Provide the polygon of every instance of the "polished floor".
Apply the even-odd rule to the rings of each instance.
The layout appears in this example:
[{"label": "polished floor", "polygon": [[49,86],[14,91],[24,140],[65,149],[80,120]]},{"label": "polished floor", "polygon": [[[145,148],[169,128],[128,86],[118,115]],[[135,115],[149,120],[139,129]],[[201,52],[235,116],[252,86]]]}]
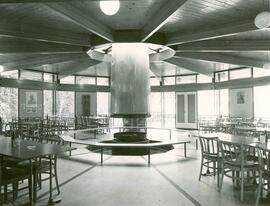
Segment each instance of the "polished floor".
[{"label": "polished floor", "polygon": [[[188,145],[187,158],[184,157],[182,146],[177,146],[177,148],[167,153],[152,155],[150,167],[148,166],[146,157],[136,156],[116,156],[104,155],[105,160],[103,166],[100,165],[100,155],[96,153],[90,153],[85,148],[80,148],[73,152],[71,157],[60,158],[58,168],[61,187],[61,203],[57,204],[62,206],[82,206],[86,205],[105,206],[187,206],[201,206],[215,206],[254,205],[255,196],[255,192],[245,192],[244,202],[239,202],[239,191],[233,188],[231,180],[226,178],[221,192],[218,192],[215,178],[211,176],[202,177],[201,181],[198,181],[199,168],[200,164],[200,150],[196,150],[194,144],[192,143]],[[44,183],[42,189],[38,193],[38,201],[37,205],[47,205],[48,197],[48,183]],[[25,205],[24,203],[27,199],[27,195],[22,192],[14,205]],[[270,205],[269,199],[264,199],[260,205]],[[55,195],[57,190],[54,190]]]}]

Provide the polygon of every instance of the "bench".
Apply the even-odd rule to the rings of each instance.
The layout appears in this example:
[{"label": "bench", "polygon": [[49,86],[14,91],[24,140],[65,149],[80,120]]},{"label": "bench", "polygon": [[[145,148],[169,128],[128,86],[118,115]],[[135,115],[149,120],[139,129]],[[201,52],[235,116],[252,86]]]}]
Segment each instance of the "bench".
[{"label": "bench", "polygon": [[[79,140],[75,140],[74,138],[67,135],[60,135],[60,137],[63,141],[68,142],[71,147],[71,145],[72,143],[84,145],[89,146],[95,146],[100,148],[101,162],[101,166],[103,163],[103,149],[106,148],[110,147],[111,149],[112,147],[119,148],[147,148],[148,150],[148,165],[150,165],[150,157],[151,153],[150,152],[151,148],[153,148],[163,146],[173,145],[180,144],[184,144],[184,155],[186,158],[186,144],[191,142],[189,140],[169,141],[165,142],[145,143],[139,143],[141,144],[135,143],[109,143],[95,142],[91,143]],[[70,154],[71,156],[71,151]]]}]

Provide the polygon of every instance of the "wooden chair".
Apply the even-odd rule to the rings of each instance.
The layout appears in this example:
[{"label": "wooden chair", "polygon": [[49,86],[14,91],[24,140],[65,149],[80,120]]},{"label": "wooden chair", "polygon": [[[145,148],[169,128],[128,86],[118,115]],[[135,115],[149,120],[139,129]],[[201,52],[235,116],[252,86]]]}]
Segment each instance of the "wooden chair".
[{"label": "wooden chair", "polygon": [[259,204],[260,198],[263,193],[264,190],[268,192],[269,194],[270,190],[270,151],[266,149],[263,147],[257,147],[257,151],[258,153],[260,166],[259,179],[259,183],[257,193],[256,202],[256,206]]},{"label": "wooden chair", "polygon": [[209,169],[212,169],[213,171],[214,177],[217,173],[217,183],[219,186],[219,164],[220,160],[219,155],[219,150],[217,142],[218,142],[218,137],[207,137],[199,136],[199,139],[201,147],[201,155],[202,153],[201,160],[201,164],[199,178],[199,182],[201,179],[202,174],[203,176],[203,167],[207,168],[206,174],[210,173]]},{"label": "wooden chair", "polygon": [[[29,193],[30,195],[30,189],[29,185],[30,181],[30,175],[29,170],[24,170],[16,168],[13,168],[12,166],[2,162],[4,166],[1,167],[1,174],[0,191],[1,193],[1,188],[3,185],[4,189],[4,202],[6,202],[8,198],[7,199],[8,191],[8,185],[12,185],[13,199],[14,202],[16,198],[18,190],[19,182],[20,181],[27,179],[28,179],[28,183]],[[30,196],[29,194],[29,202],[30,200],[31,202]],[[2,205],[1,203],[1,199],[0,202],[1,206]]]},{"label": "wooden chair", "polygon": [[[254,182],[255,179],[256,181],[256,172],[259,172],[259,164],[250,158],[250,147],[247,145],[219,140],[219,145],[221,153],[221,177],[219,191],[221,191],[224,177],[225,176],[232,178],[233,182],[238,184],[240,181],[240,189],[241,191],[240,196],[240,200],[243,201],[244,197],[244,183],[251,179],[254,180],[251,182],[255,187]],[[253,175],[250,177],[249,175],[250,171]]]}]

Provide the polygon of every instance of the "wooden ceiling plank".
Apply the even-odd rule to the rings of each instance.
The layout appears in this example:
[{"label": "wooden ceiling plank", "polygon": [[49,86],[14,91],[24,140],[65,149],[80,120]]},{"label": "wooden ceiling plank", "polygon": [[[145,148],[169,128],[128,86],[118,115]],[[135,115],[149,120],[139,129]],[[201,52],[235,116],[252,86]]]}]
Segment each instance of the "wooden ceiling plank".
[{"label": "wooden ceiling plank", "polygon": [[60,79],[64,78],[65,77],[70,75],[75,74],[89,68],[90,67],[100,63],[100,61],[98,61],[91,59],[87,59],[83,61],[77,61],[73,62],[70,64],[66,66],[59,69],[58,74],[60,75]]},{"label": "wooden ceiling plank", "polygon": [[13,40],[3,41],[0,40],[0,54],[52,54],[70,54],[79,53],[84,54],[87,49],[83,47],[79,46],[68,45],[49,43],[33,41],[27,41],[15,40],[11,39]]},{"label": "wooden ceiling plank", "polygon": [[189,42],[199,41],[204,40],[217,38],[227,36],[238,34],[238,33],[250,31],[257,30],[256,26],[254,24],[254,20],[247,20],[249,21],[232,23],[227,25],[221,25],[215,28],[209,28],[205,30],[201,31],[196,31],[196,30],[188,32],[189,33],[182,34],[178,32],[169,33],[166,35],[166,39],[167,45],[174,45],[181,44]]},{"label": "wooden ceiling plank", "polygon": [[188,0],[167,0],[169,1],[164,1],[164,5],[163,3],[160,8],[149,20],[145,25],[142,30],[142,39],[143,43],[145,41],[161,28],[174,13],[177,10],[183,6],[183,4]]},{"label": "wooden ceiling plank", "polygon": [[111,42],[113,41],[113,30],[108,27],[104,25],[90,17],[90,15],[86,13],[79,8],[77,6],[74,2],[65,3],[59,2],[57,3],[45,3],[48,7],[55,11],[56,11],[78,25],[79,25],[91,32]]},{"label": "wooden ceiling plank", "polygon": [[38,26],[38,30],[36,25],[30,25],[22,23],[20,24],[0,23],[0,36],[14,37],[17,38],[33,40],[49,42],[65,44],[76,45],[85,46],[89,46],[90,44],[90,36],[86,35],[69,32],[63,30],[59,30],[54,28],[47,28],[40,26]]},{"label": "wooden ceiling plank", "polygon": [[31,57],[23,59],[17,61],[7,62],[1,65],[5,67],[5,71],[10,70],[21,69],[25,69],[33,67],[42,66],[42,65],[51,64],[69,61],[79,59],[89,59],[89,56],[86,54],[63,54],[59,55],[40,55],[36,57]]},{"label": "wooden ceiling plank", "polygon": [[206,61],[223,63],[239,65],[245,66],[256,67],[262,68],[265,62],[261,60],[242,57],[234,55],[230,55],[222,53],[204,52],[177,52],[175,55],[175,56],[187,58],[204,60]]},{"label": "wooden ceiling plank", "polygon": [[214,68],[213,64],[205,62],[193,60],[192,59],[188,59],[175,56],[171,58],[164,61],[170,63],[183,68],[191,71],[194,72],[202,74],[213,77]]},{"label": "wooden ceiling plank", "polygon": [[194,52],[198,51],[205,52],[220,52],[225,51],[223,52],[240,51],[269,51],[270,49],[270,40],[218,40],[207,40],[205,41],[194,42],[177,45],[175,48],[176,51],[186,51]]}]

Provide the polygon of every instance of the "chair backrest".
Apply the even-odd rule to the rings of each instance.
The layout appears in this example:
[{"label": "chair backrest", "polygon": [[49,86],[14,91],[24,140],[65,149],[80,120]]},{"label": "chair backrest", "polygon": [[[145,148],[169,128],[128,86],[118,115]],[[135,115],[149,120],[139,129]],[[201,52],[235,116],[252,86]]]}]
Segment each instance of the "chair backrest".
[{"label": "chair backrest", "polygon": [[266,171],[268,171],[270,175],[270,153],[269,149],[266,149],[265,146],[257,146],[257,152],[259,157],[259,161],[261,170]]},{"label": "chair backrest", "polygon": [[201,150],[203,155],[217,155],[219,153],[218,142],[218,137],[207,137],[199,136],[200,146],[201,144]]},{"label": "chair backrest", "polygon": [[231,142],[227,141],[223,141],[219,140],[219,146],[221,153],[222,160],[229,161],[233,161],[233,162],[237,161],[243,165],[250,155],[254,156],[254,154],[251,154],[250,147],[247,145],[239,143]]}]

